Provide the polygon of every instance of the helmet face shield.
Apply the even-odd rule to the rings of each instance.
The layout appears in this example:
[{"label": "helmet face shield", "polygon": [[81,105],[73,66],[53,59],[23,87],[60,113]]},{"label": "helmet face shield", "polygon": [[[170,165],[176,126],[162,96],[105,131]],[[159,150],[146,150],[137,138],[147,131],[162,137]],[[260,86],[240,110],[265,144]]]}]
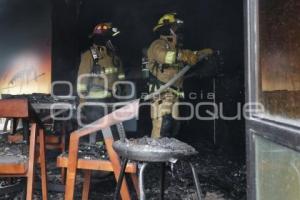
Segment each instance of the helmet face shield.
[{"label": "helmet face shield", "polygon": [[184,24],[183,20],[181,20],[177,19],[176,22],[171,25],[171,29],[175,32],[174,33],[178,34],[176,33],[182,33],[183,31]]}]

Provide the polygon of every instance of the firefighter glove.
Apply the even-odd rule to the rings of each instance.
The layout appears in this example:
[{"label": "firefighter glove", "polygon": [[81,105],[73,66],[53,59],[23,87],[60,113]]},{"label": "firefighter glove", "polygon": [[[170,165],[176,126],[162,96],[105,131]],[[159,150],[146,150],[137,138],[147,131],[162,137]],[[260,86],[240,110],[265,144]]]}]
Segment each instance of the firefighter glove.
[{"label": "firefighter glove", "polygon": [[179,50],[178,56],[178,60],[186,63],[190,65],[195,65],[198,61],[199,56],[197,55],[197,51],[185,50],[181,50],[180,52]]}]

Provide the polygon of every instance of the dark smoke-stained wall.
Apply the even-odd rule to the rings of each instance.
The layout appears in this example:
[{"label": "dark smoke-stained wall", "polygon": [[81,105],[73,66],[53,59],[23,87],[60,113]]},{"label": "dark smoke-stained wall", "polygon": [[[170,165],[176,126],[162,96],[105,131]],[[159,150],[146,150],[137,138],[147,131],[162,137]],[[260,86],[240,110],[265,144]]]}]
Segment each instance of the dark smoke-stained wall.
[{"label": "dark smoke-stained wall", "polygon": [[[226,1],[222,0],[191,0],[187,1],[181,0],[134,0],[126,1],[122,0],[102,1],[94,0],[68,1],[54,0],[54,56],[53,80],[65,79],[75,81],[80,53],[88,48],[90,44],[88,37],[96,23],[107,21],[111,21],[120,28],[121,34],[117,42],[120,49],[120,53],[125,65],[127,75],[142,84],[138,78],[143,48],[148,46],[155,36],[151,31],[160,16],[166,12],[175,11],[185,20],[185,47],[195,50],[208,47],[218,50],[223,57],[216,76],[193,77],[186,80],[184,86],[186,91],[196,92],[197,100],[186,99],[193,103],[205,101],[208,93],[215,91],[216,95],[215,103],[223,102],[224,115],[231,116],[236,115],[238,103],[243,103],[244,88],[243,37],[243,1],[239,0]],[[181,132],[178,137],[184,140],[195,142],[206,139],[219,145],[226,146],[230,150],[238,153],[237,149],[242,151],[244,146],[244,120],[227,121],[220,119],[212,121],[201,121],[195,119],[182,124]],[[143,124],[148,124],[147,129],[140,129],[139,135],[148,134],[151,127],[150,119],[144,119]],[[69,76],[65,76],[61,71],[68,72]]]}]

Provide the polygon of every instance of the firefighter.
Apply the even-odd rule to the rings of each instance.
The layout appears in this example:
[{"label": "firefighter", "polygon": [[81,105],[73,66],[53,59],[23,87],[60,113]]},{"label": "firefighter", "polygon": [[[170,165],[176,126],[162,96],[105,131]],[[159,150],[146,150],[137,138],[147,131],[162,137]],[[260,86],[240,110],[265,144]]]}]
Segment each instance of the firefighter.
[{"label": "firefighter", "polygon": [[[113,27],[111,23],[101,23],[96,25],[91,35],[89,36],[93,42],[89,50],[85,51],[81,56],[81,60],[78,72],[77,87],[77,91],[79,95],[81,103],[86,102],[100,102],[111,103],[114,101],[113,94],[114,90],[113,85],[117,80],[123,80],[125,76],[120,58],[116,55],[116,49],[111,40],[120,33],[117,28]],[[85,106],[83,109],[83,114],[86,118],[86,123],[91,123],[109,112],[104,107],[96,106]],[[90,138],[90,143],[96,143],[96,136],[94,133]]]},{"label": "firefighter", "polygon": [[[150,72],[149,75],[149,92],[151,93],[158,89],[162,85],[166,83],[183,68],[184,65],[194,65],[199,61],[200,57],[211,55],[213,53],[212,49],[205,49],[197,51],[193,51],[188,49],[183,49],[180,32],[183,24],[183,21],[179,19],[175,13],[167,13],[160,18],[157,25],[154,27],[153,31],[159,34],[159,38],[152,42],[150,46],[147,50],[147,60],[146,69]],[[178,106],[173,105],[180,100],[178,99],[183,96],[182,85],[183,81],[181,77],[175,84],[153,99],[151,103],[152,132],[150,137],[157,138],[174,136],[178,130],[179,124],[174,118],[179,116]]]}]

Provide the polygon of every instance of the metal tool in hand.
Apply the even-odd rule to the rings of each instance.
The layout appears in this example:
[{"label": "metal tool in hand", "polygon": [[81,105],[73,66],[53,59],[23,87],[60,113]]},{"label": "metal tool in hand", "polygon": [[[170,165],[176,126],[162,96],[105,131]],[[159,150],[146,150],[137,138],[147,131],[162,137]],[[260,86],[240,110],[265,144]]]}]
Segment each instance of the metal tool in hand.
[{"label": "metal tool in hand", "polygon": [[[176,81],[187,73],[192,67],[191,65],[186,65],[183,69],[176,74],[176,75],[165,84],[160,87],[159,89],[152,93],[144,97],[145,102],[146,101],[152,99],[156,96],[160,94],[167,89],[176,83]],[[199,62],[207,57],[207,55],[201,55],[198,62]]]}]

